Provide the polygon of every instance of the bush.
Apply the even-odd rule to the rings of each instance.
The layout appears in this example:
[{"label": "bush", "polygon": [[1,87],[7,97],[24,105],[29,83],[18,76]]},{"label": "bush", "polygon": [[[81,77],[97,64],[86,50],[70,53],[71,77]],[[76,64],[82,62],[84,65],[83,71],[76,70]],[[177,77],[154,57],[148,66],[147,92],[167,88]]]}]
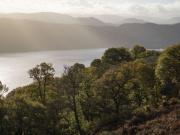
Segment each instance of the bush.
[{"label": "bush", "polygon": [[144,115],[146,111],[144,107],[140,107],[136,109],[132,112],[133,114],[134,115]]},{"label": "bush", "polygon": [[99,134],[100,135],[121,135],[118,131],[114,131],[110,132],[105,131]]},{"label": "bush", "polygon": [[179,101],[177,98],[171,98],[168,102],[169,105],[174,105],[180,102]]}]

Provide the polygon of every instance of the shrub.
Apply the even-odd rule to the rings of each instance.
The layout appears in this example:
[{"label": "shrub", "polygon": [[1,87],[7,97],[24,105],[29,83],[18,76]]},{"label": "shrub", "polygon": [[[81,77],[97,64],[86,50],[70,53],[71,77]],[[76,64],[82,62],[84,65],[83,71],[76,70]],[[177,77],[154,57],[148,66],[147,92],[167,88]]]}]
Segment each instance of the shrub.
[{"label": "shrub", "polygon": [[105,131],[99,134],[100,135],[121,135],[118,131],[114,131],[110,132]]}]

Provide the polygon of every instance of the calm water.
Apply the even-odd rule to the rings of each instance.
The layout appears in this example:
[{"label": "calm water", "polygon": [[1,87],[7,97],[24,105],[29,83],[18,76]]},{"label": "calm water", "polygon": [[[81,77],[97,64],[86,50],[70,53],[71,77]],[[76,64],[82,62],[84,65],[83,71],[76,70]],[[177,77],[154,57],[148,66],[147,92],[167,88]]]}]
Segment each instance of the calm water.
[{"label": "calm water", "polygon": [[18,87],[27,85],[31,83],[32,83],[32,79],[29,76],[27,72],[29,69],[33,68],[38,64],[42,63],[43,62],[52,63],[54,68],[55,68],[55,76],[56,76],[60,77],[62,73],[64,68],[62,67],[65,65],[71,66],[76,62],[84,64],[86,67],[90,66],[91,61],[96,58],[101,58],[102,55],[106,49],[107,48],[103,48],[99,49],[89,49],[69,50],[52,51],[36,52],[16,53],[4,53],[0,54],[0,79],[4,85],[5,83],[9,89],[10,90],[11,90]]}]

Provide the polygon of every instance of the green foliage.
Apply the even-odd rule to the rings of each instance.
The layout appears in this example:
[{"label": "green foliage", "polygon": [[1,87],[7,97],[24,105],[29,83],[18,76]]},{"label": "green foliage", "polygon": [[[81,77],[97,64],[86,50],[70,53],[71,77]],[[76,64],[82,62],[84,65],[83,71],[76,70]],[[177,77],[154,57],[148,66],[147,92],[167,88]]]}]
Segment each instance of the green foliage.
[{"label": "green foliage", "polygon": [[12,101],[8,101],[8,117],[7,121],[11,123],[11,125],[5,125],[7,126],[6,129],[10,128],[10,130],[6,130],[6,134],[29,134],[35,132],[38,134],[39,132],[39,134],[45,132],[41,129],[43,129],[45,117],[44,112],[45,107],[41,104],[37,102],[31,101],[26,99],[22,96],[17,96],[19,97],[14,97]]},{"label": "green foliage", "polygon": [[132,114],[136,116],[144,115],[146,112],[146,110],[144,106],[143,107],[135,108],[137,109],[133,110]]},{"label": "green foliage", "polygon": [[114,65],[119,65],[123,62],[125,61],[129,61],[131,60],[131,56],[127,48],[121,47],[119,48],[110,48],[105,51],[101,59],[102,63],[106,70],[107,68],[108,70],[109,66]]},{"label": "green foliage", "polygon": [[4,125],[6,122],[6,118],[5,118],[7,114],[8,108],[7,110],[7,106],[5,106],[4,101],[0,99],[0,134],[4,134],[5,130],[5,126]]},{"label": "green foliage", "polygon": [[143,46],[135,45],[131,50],[131,54],[134,59],[138,58],[141,53],[146,51],[146,50]]},{"label": "green foliage", "polygon": [[85,66],[83,64],[75,63],[73,66],[69,67],[63,67],[65,68],[64,73],[61,79],[61,84],[63,84],[62,87],[61,87],[66,97],[67,103],[68,108],[72,110],[74,114],[74,116],[79,134],[82,135],[84,134],[84,130],[82,128],[82,121],[80,121],[80,116],[81,111],[79,103],[79,99],[78,97],[80,94],[80,83],[82,83],[82,76],[81,72],[85,69]]},{"label": "green foliage", "polygon": [[146,64],[150,66],[155,67],[157,64],[158,57],[161,55],[161,52],[153,50],[146,50],[146,51],[139,54],[137,58],[137,61],[141,61]]},{"label": "green foliage", "polygon": [[110,132],[105,131],[99,134],[102,135],[121,135],[118,131],[114,131]]},{"label": "green foliage", "polygon": [[8,90],[8,86],[7,88],[5,84],[4,86],[0,80],[0,99],[2,97],[4,93],[8,92],[9,88]]},{"label": "green foliage", "polygon": [[161,55],[161,52],[153,50],[148,50],[144,51],[140,53],[139,54],[137,57],[138,58],[146,58],[155,56],[158,57]]},{"label": "green foliage", "polygon": [[94,72],[94,74],[98,74],[97,75],[98,80],[102,75],[103,73],[103,67],[102,63],[100,59],[95,59],[91,62],[91,66],[89,67],[93,68]]},{"label": "green foliage", "polygon": [[[113,132],[112,130],[116,129],[128,119],[132,118],[134,114],[138,116],[140,115],[144,116],[152,111],[152,107],[159,107],[162,101],[168,97],[161,95],[164,94],[170,97],[177,97],[179,93],[180,82],[179,77],[180,58],[179,53],[180,45],[176,45],[168,48],[160,55],[160,53],[155,51],[145,51],[144,47],[136,45],[131,51],[131,54],[137,59],[134,61],[130,61],[132,60],[128,49],[122,47],[120,48],[111,48],[105,51],[101,59],[96,59],[92,61],[91,66],[86,68],[83,64],[75,63],[72,67],[65,66],[63,74],[61,77],[54,77],[54,69],[51,64],[42,63],[29,70],[30,77],[34,79],[34,83],[23,87],[17,88],[9,93],[4,99],[1,95],[0,102],[0,134],[5,135],[9,135],[24,134],[29,135],[33,134],[54,135],[67,135],[71,134],[78,135],[92,134],[113,135],[119,134],[119,132]],[[177,99],[173,99],[163,104],[167,106],[179,102]],[[0,90],[3,94],[8,89],[0,82]],[[157,68],[156,66],[158,56],[159,58]]]},{"label": "green foliage", "polygon": [[90,66],[97,67],[97,68],[101,66],[101,60],[99,59],[95,59],[91,62]]},{"label": "green foliage", "polygon": [[95,96],[97,104],[102,112],[106,114],[113,112],[119,114],[122,109],[121,107],[124,105],[126,105],[129,103],[128,99],[128,95],[129,91],[126,89],[125,85],[132,76],[131,67],[131,63],[127,64],[126,64],[121,67],[120,67],[110,70],[104,74],[101,78],[94,83],[93,86],[92,90],[95,91]]},{"label": "green foliage", "polygon": [[162,98],[161,92],[162,90],[161,84],[157,78],[155,81],[154,87],[151,91],[150,93],[151,99],[150,97],[151,100],[150,101],[153,106],[158,107],[160,105]]},{"label": "green foliage", "polygon": [[[44,63],[46,62],[42,63],[39,65],[38,65],[34,68],[29,70],[28,73],[30,76],[31,79],[32,77],[34,81],[38,83],[39,95],[44,104],[46,103],[46,88],[48,83],[52,82],[55,70],[53,69],[55,68],[53,68],[51,63]],[[43,88],[43,93],[42,91]]]},{"label": "green foliage", "polygon": [[178,96],[179,92],[180,84],[180,44],[179,44],[168,47],[164,50],[162,54],[159,58],[158,60],[158,64],[156,70],[156,74],[158,78],[159,78],[162,83],[162,84],[166,86],[166,84],[171,85],[175,84],[178,88],[171,92],[171,93],[175,93],[177,94],[173,94]]},{"label": "green foliage", "polygon": [[94,106],[93,102],[94,98],[93,99],[94,94],[92,90],[91,91],[92,83],[93,83],[97,80],[98,76],[96,73],[96,68],[94,67],[91,67],[87,68],[82,72],[83,76],[83,80],[80,85],[81,89],[80,96],[79,94],[80,103],[83,114],[85,118],[88,122],[93,121],[93,120],[96,116],[95,115],[95,111],[96,109],[92,106]]}]

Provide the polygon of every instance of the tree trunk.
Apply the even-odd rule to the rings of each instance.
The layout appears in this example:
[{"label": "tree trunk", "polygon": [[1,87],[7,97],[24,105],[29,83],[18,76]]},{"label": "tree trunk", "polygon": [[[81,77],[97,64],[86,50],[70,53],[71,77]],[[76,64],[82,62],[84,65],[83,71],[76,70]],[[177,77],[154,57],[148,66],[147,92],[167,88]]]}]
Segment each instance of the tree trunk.
[{"label": "tree trunk", "polygon": [[41,82],[39,82],[39,87],[40,97],[42,101],[42,97],[41,88]]},{"label": "tree trunk", "polygon": [[1,133],[0,131],[1,135],[3,135],[3,123],[1,121]]},{"label": "tree trunk", "polygon": [[116,109],[115,111],[118,116],[119,114],[119,104],[117,100],[115,98],[114,101]]},{"label": "tree trunk", "polygon": [[54,119],[53,121],[53,135],[56,135],[56,123],[57,123]]},{"label": "tree trunk", "polygon": [[45,78],[44,87],[44,106],[46,103],[46,93],[45,95],[46,89],[46,80]]},{"label": "tree trunk", "polygon": [[80,135],[84,135],[80,125],[79,118],[78,117],[76,104],[75,95],[73,97],[73,107],[74,105],[73,109],[75,117],[75,118],[77,125],[78,130],[80,134]]}]

